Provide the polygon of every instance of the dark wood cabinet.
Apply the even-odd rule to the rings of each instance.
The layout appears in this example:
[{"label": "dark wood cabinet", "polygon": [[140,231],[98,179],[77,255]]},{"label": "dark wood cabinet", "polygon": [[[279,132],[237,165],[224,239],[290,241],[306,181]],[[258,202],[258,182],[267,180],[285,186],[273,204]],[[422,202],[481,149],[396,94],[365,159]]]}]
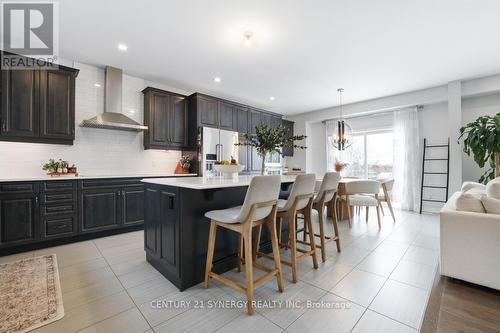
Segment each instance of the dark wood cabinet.
[{"label": "dark wood cabinet", "polygon": [[236,130],[240,133],[248,133],[249,127],[249,115],[248,108],[240,106],[239,105],[236,109],[237,115],[237,126]]},{"label": "dark wood cabinet", "polygon": [[256,128],[260,126],[262,123],[262,112],[254,110],[250,110],[250,126],[249,133],[254,134],[256,133]]},{"label": "dark wood cabinet", "polygon": [[238,113],[237,106],[234,104],[222,101],[219,105],[219,128],[222,129],[234,131],[237,131],[237,119]]},{"label": "dark wood cabinet", "polygon": [[122,216],[122,222],[124,226],[143,224],[144,222],[144,188],[141,186],[137,187],[123,189],[121,198],[122,200],[121,206]]},{"label": "dark wood cabinet", "polygon": [[144,243],[148,260],[158,263],[161,263],[161,267],[154,265],[160,272],[174,281],[178,281],[181,273],[179,262],[181,248],[180,243],[180,225],[178,195],[178,189],[171,187],[164,187],[148,184],[145,193],[145,238]]},{"label": "dark wood cabinet", "polygon": [[40,137],[48,139],[70,140],[74,140],[75,122],[75,79],[73,72],[61,70],[46,70],[40,72],[40,101],[39,105],[40,109]]},{"label": "dark wood cabinet", "polygon": [[36,193],[21,193],[17,194],[0,194],[0,247],[19,245],[30,243],[38,240],[38,202]]},{"label": "dark wood cabinet", "polygon": [[[288,130],[288,134],[290,137],[294,135],[294,122],[286,120],[282,120],[282,125]],[[283,156],[286,156],[291,157],[294,155],[294,151],[293,147],[287,147],[283,149]]]},{"label": "dark wood cabinet", "polygon": [[14,183],[4,183],[0,184],[0,248],[28,244],[38,241],[39,237],[39,207],[38,184],[34,182],[18,182]]},{"label": "dark wood cabinet", "polygon": [[1,70],[1,113],[0,140],[41,143],[68,144],[73,144],[75,123],[75,80],[79,70],[63,66],[53,68],[34,70]]},{"label": "dark wood cabinet", "polygon": [[38,138],[39,130],[38,95],[39,71],[33,70],[1,70],[2,77],[1,94],[2,101],[1,104],[1,119],[0,138],[7,140],[13,138]]},{"label": "dark wood cabinet", "polygon": [[119,189],[100,189],[96,190],[83,190],[80,196],[80,233],[85,233],[99,231],[119,227],[121,221],[119,208],[121,192]]},{"label": "dark wood cabinet", "polygon": [[80,232],[84,233],[110,229],[115,229],[130,226],[143,224],[144,220],[144,187],[140,179],[123,179],[85,180],[81,182],[80,187],[79,201],[80,219]]},{"label": "dark wood cabinet", "polygon": [[143,90],[144,96],[144,122],[148,129],[144,134],[144,145],[145,149],[182,149],[188,147],[188,112],[186,96],[154,88],[149,87]]},{"label": "dark wood cabinet", "polygon": [[197,93],[196,97],[197,113],[199,121],[199,126],[218,127],[219,123],[218,115],[219,111],[219,102],[217,99],[205,96],[199,95]]}]

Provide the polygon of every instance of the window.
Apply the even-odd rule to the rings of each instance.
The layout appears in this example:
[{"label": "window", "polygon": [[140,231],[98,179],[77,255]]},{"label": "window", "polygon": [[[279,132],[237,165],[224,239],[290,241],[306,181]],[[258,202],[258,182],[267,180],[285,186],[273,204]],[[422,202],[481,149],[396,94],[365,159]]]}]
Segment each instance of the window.
[{"label": "window", "polygon": [[381,130],[379,131],[374,131],[354,133],[352,137],[353,144],[344,151],[339,151],[330,144],[327,148],[328,152],[327,166],[328,170],[335,170],[335,160],[349,164],[342,172],[342,176],[347,177],[365,178],[372,179],[392,177],[393,155],[393,132],[389,130]]}]

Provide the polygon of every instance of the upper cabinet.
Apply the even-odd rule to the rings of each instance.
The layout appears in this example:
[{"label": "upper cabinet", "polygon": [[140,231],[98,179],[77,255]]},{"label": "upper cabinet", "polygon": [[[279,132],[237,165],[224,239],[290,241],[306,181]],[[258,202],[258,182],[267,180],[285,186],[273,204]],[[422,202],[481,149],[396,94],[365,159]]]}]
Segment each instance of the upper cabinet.
[{"label": "upper cabinet", "polygon": [[150,87],[143,90],[144,96],[144,122],[148,129],[144,133],[144,145],[145,149],[150,149],[181,150],[188,147],[188,108],[186,96]]},{"label": "upper cabinet", "polygon": [[61,65],[53,68],[36,70],[1,70],[1,113],[0,140],[41,143],[73,144],[75,125],[75,79],[78,74],[78,70]]},{"label": "upper cabinet", "polygon": [[[294,122],[286,120],[282,120],[282,124],[288,131],[288,136],[290,137],[294,135]],[[285,156],[292,157],[294,153],[294,148],[292,147],[287,147],[283,149],[283,156]]]}]

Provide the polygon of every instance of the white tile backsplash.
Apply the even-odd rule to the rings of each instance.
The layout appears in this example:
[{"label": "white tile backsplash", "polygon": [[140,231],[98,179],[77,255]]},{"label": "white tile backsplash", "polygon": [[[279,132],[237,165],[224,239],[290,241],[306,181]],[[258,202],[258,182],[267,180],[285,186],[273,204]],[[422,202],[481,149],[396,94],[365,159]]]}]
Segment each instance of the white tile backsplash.
[{"label": "white tile backsplash", "polygon": [[[80,63],[72,63],[73,67],[81,70],[76,80],[75,117],[76,124],[74,146],[7,142],[0,142],[0,178],[21,177],[36,177],[44,174],[41,168],[43,163],[50,158],[67,160],[70,164],[75,163],[78,167],[79,173],[83,175],[149,174],[172,173],[182,152],[177,151],[143,150],[143,133],[78,127],[82,120],[90,118],[104,111],[104,85],[105,73],[103,68]],[[147,85],[165,89],[170,88],[135,77],[124,75],[123,80],[123,113],[137,121],[143,124],[143,96],[141,92]],[[102,86],[96,87],[96,82]]]}]

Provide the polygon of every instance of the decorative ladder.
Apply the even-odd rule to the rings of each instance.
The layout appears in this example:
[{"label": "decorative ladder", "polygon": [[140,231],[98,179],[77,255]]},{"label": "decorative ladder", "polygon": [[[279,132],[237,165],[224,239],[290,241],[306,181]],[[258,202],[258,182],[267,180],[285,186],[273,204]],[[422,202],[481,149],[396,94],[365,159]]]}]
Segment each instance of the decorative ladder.
[{"label": "decorative ladder", "polygon": [[[449,172],[450,144],[449,137],[447,144],[427,145],[427,140],[425,137],[424,140],[423,154],[422,167],[421,192],[420,200],[420,215],[423,211],[423,203],[425,202],[446,203],[448,198],[449,182]],[[429,199],[424,199],[423,195],[425,188],[445,189],[445,200]],[[446,175],[446,186],[425,185],[425,175],[429,174],[440,175]],[[446,161],[446,172],[426,172],[426,161],[432,162],[433,161]],[[435,148],[447,148],[447,158],[426,158],[427,149],[432,149]]]}]

